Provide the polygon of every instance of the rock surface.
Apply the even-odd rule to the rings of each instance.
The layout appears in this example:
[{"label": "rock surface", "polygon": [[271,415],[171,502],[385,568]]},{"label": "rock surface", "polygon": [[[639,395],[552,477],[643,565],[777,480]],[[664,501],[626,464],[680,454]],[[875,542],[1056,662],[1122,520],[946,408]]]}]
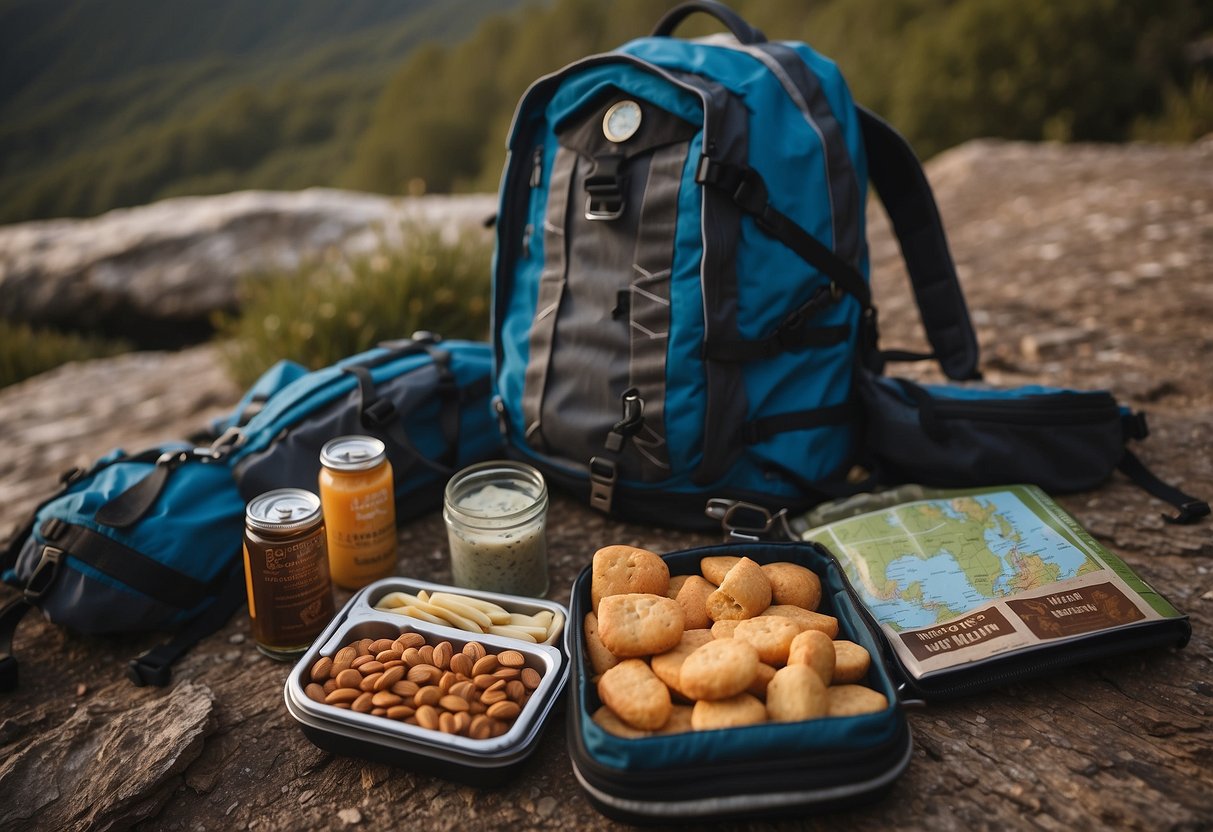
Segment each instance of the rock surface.
[{"label": "rock surface", "polygon": [[[1158,474],[1205,498],[1213,495],[1213,328],[1213,141],[1187,147],[1102,147],[972,143],[937,158],[929,167],[982,343],[987,378],[1001,384],[1044,383],[1107,388],[1150,413],[1153,436],[1138,451]],[[1118,476],[1098,491],[1061,498],[1065,507],[1192,619],[1194,638],[1184,649],[1139,653],[1060,669],[1048,676],[908,713],[915,745],[912,763],[887,797],[839,815],[773,824],[741,821],[731,828],[906,829],[1201,829],[1213,821],[1213,637],[1213,525],[1167,526],[1160,505]],[[322,752],[307,742],[283,707],[281,689],[290,667],[265,660],[252,646],[246,616],[240,615],[179,662],[171,695],[123,687],[122,663],[155,639],[86,639],[30,619],[18,634],[15,651],[23,663],[23,686],[3,699],[0,758],[38,742],[72,747],[73,713],[99,700],[157,701],[170,716],[185,706],[174,697],[183,688],[210,689],[216,726],[183,773],[137,783],[155,812],[143,815],[127,807],[145,804],[104,776],[126,759],[119,748],[102,745],[82,766],[108,788],[88,791],[97,813],[65,818],[44,807],[27,825],[82,827],[89,821],[151,829],[510,828],[615,829],[589,805],[570,769],[564,715],[557,713],[532,759],[512,783],[499,789],[475,789],[412,770]],[[66,421],[61,456],[30,452],[0,473],[0,523],[11,523],[69,457],[93,457],[120,439],[132,446],[193,431],[207,411],[235,400],[237,393],[216,374],[196,370],[210,362],[204,350],[100,365],[94,409],[114,415],[89,421],[81,409]],[[570,582],[600,544],[627,543],[664,551],[717,542],[713,535],[665,531],[608,519],[557,495],[548,514],[552,597],[567,603]],[[35,402],[79,398],[90,370],[77,366],[0,392],[0,460],[25,454],[29,442],[54,444],[57,408]],[[871,240],[885,346],[916,347],[920,331],[893,242],[873,205]],[[434,513],[402,527],[399,574],[442,582],[450,578],[442,519]],[[160,395],[139,420],[126,418],[138,405],[113,406],[122,383],[136,388],[143,376],[172,379],[176,362],[196,362],[190,401],[153,383]],[[140,729],[130,739],[155,759],[182,735]],[[0,782],[1,805],[35,806],[40,797]],[[41,760],[42,782],[59,782],[62,755]],[[905,365],[895,372],[927,376],[928,368]]]},{"label": "rock surface", "polygon": [[301,261],[335,247],[352,253],[372,250],[383,238],[394,242],[414,224],[449,229],[479,227],[497,208],[493,195],[393,197],[317,188],[294,192],[246,191],[211,197],[179,197],[140,207],[112,211],[95,218],[39,221],[0,227],[0,318],[72,328],[96,328],[126,333],[138,343],[142,333],[168,333],[187,325],[192,332],[205,327],[213,311],[234,309],[241,277],[296,267]]}]

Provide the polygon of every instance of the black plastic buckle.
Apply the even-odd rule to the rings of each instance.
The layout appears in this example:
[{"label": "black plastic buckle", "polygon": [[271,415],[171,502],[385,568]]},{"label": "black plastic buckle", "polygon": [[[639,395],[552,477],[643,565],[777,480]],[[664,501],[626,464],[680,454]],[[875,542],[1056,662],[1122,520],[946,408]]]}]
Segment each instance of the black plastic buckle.
[{"label": "black plastic buckle", "polygon": [[171,680],[171,670],[169,664],[148,654],[130,660],[127,667],[127,677],[137,687],[151,686],[158,687],[165,687]]},{"label": "black plastic buckle", "polygon": [[363,425],[369,428],[382,429],[391,423],[397,415],[397,411],[393,403],[389,399],[379,398],[363,409],[361,418]]},{"label": "black plastic buckle", "polygon": [[621,216],[624,210],[623,182],[624,178],[621,168],[625,158],[623,154],[607,154],[595,158],[594,168],[587,174],[584,185],[587,195],[585,211],[585,219],[593,221],[614,220]]},{"label": "black plastic buckle", "polygon": [[733,200],[743,211],[756,217],[760,225],[767,227],[773,226],[773,209],[768,202],[768,191],[760,175],[752,169],[747,168],[742,171],[740,180],[733,192]]},{"label": "black plastic buckle", "polygon": [[1199,500],[1192,500],[1177,507],[1179,513],[1174,516],[1162,515],[1164,520],[1168,523],[1178,525],[1184,525],[1192,523],[1201,518],[1210,515],[1211,509],[1207,502]]},{"label": "black plastic buckle", "polygon": [[617,465],[614,461],[598,456],[592,457],[589,464],[591,489],[589,502],[591,506],[605,513],[610,513],[613,501],[613,491],[618,475]]},{"label": "black plastic buckle", "polygon": [[53,584],[60,564],[64,556],[63,550],[46,544],[43,549],[38,563],[26,583],[24,590],[24,597],[32,606],[43,597]]}]

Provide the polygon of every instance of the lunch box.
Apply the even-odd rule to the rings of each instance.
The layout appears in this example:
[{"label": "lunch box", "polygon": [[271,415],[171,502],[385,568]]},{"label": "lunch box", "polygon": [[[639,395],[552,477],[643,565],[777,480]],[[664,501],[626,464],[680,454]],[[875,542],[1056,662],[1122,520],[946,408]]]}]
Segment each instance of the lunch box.
[{"label": "lunch box", "polygon": [[567,709],[569,750],[574,772],[592,804],[604,815],[631,822],[679,822],[792,814],[829,810],[868,801],[889,789],[911,760],[911,735],[885,655],[886,648],[875,626],[862,611],[837,563],[823,548],[811,543],[749,543],[700,548],[663,556],[671,575],[700,574],[700,559],[713,555],[746,556],[761,564],[785,561],[807,567],[821,578],[822,598],[818,611],[838,618],[840,639],[848,639],[866,648],[873,658],[865,684],[885,695],[890,705],[882,712],[629,739],[606,732],[590,718],[601,704],[584,642],[584,617],[590,609],[591,568],[584,569],[573,584],[564,644],[571,663],[572,691]]},{"label": "lunch box", "polygon": [[[513,775],[537,747],[545,724],[562,696],[570,666],[560,646],[567,611],[561,605],[547,600],[486,592],[394,577],[374,582],[354,595],[291,670],[283,690],[287,710],[313,744],[333,753],[417,769],[481,787],[500,784]],[[525,666],[537,670],[542,678],[509,730],[500,736],[482,740],[440,732],[382,717],[338,708],[311,700],[304,691],[312,667],[321,656],[331,656],[348,643],[364,638],[394,638],[405,632],[419,633],[431,644],[447,640],[458,653],[467,642],[478,641],[491,654],[513,649],[525,657]],[[414,594],[420,591],[454,593],[493,602],[509,611],[532,615],[548,609],[555,617],[548,640],[542,645],[497,635],[474,633],[373,608],[380,598],[397,591]]]}]

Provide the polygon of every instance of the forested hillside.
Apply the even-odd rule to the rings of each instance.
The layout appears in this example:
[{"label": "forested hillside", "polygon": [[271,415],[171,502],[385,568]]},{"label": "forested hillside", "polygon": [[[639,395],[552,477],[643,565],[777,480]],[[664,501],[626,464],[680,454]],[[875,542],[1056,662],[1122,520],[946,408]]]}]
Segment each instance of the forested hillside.
[{"label": "forested hillside", "polygon": [[289,188],[336,183],[349,163],[384,83],[418,44],[445,44],[467,36],[484,16],[518,7],[519,0],[212,0],[0,0],[0,222],[61,215],[81,216],[177,194],[218,192],[247,187]]},{"label": "forested hillside", "polygon": [[[178,194],[332,184],[388,193],[496,188],[508,124],[518,97],[531,80],[574,59],[646,33],[673,0],[367,0],[221,0],[165,3],[154,0],[0,0],[0,222],[64,215],[82,216]],[[975,136],[1091,141],[1190,140],[1213,129],[1213,4],[1196,0],[730,0],[732,5],[773,38],[805,40],[840,63],[857,98],[894,121],[924,157]],[[704,34],[714,26],[692,18],[679,34]]]}]

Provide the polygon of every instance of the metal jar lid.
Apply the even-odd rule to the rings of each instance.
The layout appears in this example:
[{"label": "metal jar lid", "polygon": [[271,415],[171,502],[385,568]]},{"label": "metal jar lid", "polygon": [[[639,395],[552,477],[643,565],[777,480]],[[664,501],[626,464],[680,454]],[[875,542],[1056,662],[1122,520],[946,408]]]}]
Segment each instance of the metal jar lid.
[{"label": "metal jar lid", "polygon": [[357,471],[373,469],[386,458],[385,444],[378,439],[366,436],[351,435],[332,439],[322,447],[320,455],[321,464],[328,469],[340,471]]},{"label": "metal jar lid", "polygon": [[292,488],[282,488],[263,493],[249,502],[246,508],[246,522],[249,527],[263,531],[280,532],[303,529],[316,524],[321,519],[321,504],[318,496],[304,489]]}]

